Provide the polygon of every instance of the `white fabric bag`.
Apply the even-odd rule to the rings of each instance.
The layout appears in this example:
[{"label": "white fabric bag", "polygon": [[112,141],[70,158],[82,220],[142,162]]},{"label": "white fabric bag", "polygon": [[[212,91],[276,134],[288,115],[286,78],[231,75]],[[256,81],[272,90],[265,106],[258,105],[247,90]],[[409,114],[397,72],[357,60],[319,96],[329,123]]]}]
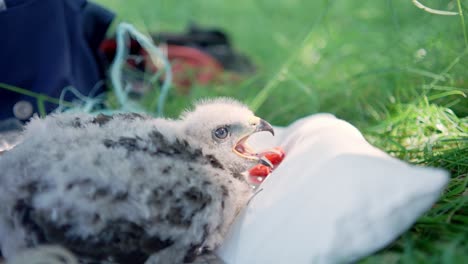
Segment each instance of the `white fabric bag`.
[{"label": "white fabric bag", "polygon": [[227,264],[322,263],[345,263],[354,261],[373,253],[387,245],[409,228],[439,197],[448,180],[448,174],[443,170],[413,166],[392,157],[369,144],[355,127],[328,114],[319,114],[299,120],[288,127],[275,129],[276,137],[252,137],[251,143],[257,150],[281,145],[287,153],[283,163],[260,185],[257,193],[236,220],[222,246],[216,252]]}]

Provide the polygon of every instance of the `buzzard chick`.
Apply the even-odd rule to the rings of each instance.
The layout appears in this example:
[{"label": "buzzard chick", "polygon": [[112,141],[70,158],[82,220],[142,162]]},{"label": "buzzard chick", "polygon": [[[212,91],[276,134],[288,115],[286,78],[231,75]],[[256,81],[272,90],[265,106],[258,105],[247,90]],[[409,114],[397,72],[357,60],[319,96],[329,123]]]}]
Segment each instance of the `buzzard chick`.
[{"label": "buzzard chick", "polygon": [[272,127],[265,121],[255,116],[247,107],[232,99],[219,99],[198,103],[193,111],[185,112],[179,120],[157,119],[138,114],[92,115],[81,113],[52,115],[43,119],[35,118],[27,125],[22,142],[0,157],[0,245],[4,256],[8,259],[25,249],[47,244],[56,244],[66,248],[76,254],[82,263],[182,263],[192,261],[202,249],[213,249],[219,244],[235,216],[251,196],[251,188],[241,173],[259,162],[259,156],[245,143],[249,136],[255,132],[266,131],[273,133]]}]

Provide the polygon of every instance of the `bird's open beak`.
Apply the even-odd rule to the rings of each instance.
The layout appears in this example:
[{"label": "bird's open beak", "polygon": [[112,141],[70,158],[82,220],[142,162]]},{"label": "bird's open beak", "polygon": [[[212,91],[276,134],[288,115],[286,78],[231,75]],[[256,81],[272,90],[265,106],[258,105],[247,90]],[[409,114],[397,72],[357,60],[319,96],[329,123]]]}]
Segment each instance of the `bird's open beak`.
[{"label": "bird's open beak", "polygon": [[252,128],[250,132],[240,138],[237,142],[233,148],[233,152],[240,156],[244,158],[258,160],[260,159],[258,153],[253,150],[246,142],[252,134],[265,131],[270,132],[274,136],[274,129],[269,123],[264,120],[257,117],[253,117],[249,122]]}]

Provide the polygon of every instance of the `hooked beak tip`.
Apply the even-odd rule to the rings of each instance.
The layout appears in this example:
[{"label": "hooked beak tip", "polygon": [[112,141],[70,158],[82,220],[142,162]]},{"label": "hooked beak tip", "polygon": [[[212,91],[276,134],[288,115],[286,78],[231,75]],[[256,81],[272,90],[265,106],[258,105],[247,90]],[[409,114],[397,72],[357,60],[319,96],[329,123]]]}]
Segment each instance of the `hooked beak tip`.
[{"label": "hooked beak tip", "polygon": [[274,137],[274,130],[272,126],[266,121],[262,119],[260,119],[260,121],[257,126],[255,132],[267,131],[271,133]]}]

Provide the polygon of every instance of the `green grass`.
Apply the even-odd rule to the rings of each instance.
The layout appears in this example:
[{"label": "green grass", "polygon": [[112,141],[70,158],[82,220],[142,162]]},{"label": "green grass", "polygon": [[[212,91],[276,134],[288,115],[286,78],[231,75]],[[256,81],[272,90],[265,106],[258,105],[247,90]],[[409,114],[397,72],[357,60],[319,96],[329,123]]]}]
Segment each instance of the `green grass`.
[{"label": "green grass", "polygon": [[[236,97],[254,107],[258,115],[278,125],[285,125],[300,117],[319,112],[330,112],[354,124],[363,131],[370,142],[399,158],[418,164],[445,168],[451,172],[452,180],[438,203],[418,221],[416,225],[390,246],[363,261],[369,263],[468,263],[468,100],[465,96],[468,92],[468,43],[463,16],[443,16],[431,14],[415,7],[410,0],[363,1],[254,0],[219,1],[209,0],[175,1],[171,0],[99,0],[98,2],[116,11],[120,19],[134,24],[145,32],[170,31],[182,31],[191,20],[203,25],[221,27],[229,33],[235,47],[253,59],[258,69],[257,74],[240,83],[193,88],[190,94],[183,96],[172,89],[167,104],[168,116],[175,116],[193,100],[201,97],[222,95]],[[468,3],[459,1],[426,0],[423,4],[437,9],[468,13]]]}]

